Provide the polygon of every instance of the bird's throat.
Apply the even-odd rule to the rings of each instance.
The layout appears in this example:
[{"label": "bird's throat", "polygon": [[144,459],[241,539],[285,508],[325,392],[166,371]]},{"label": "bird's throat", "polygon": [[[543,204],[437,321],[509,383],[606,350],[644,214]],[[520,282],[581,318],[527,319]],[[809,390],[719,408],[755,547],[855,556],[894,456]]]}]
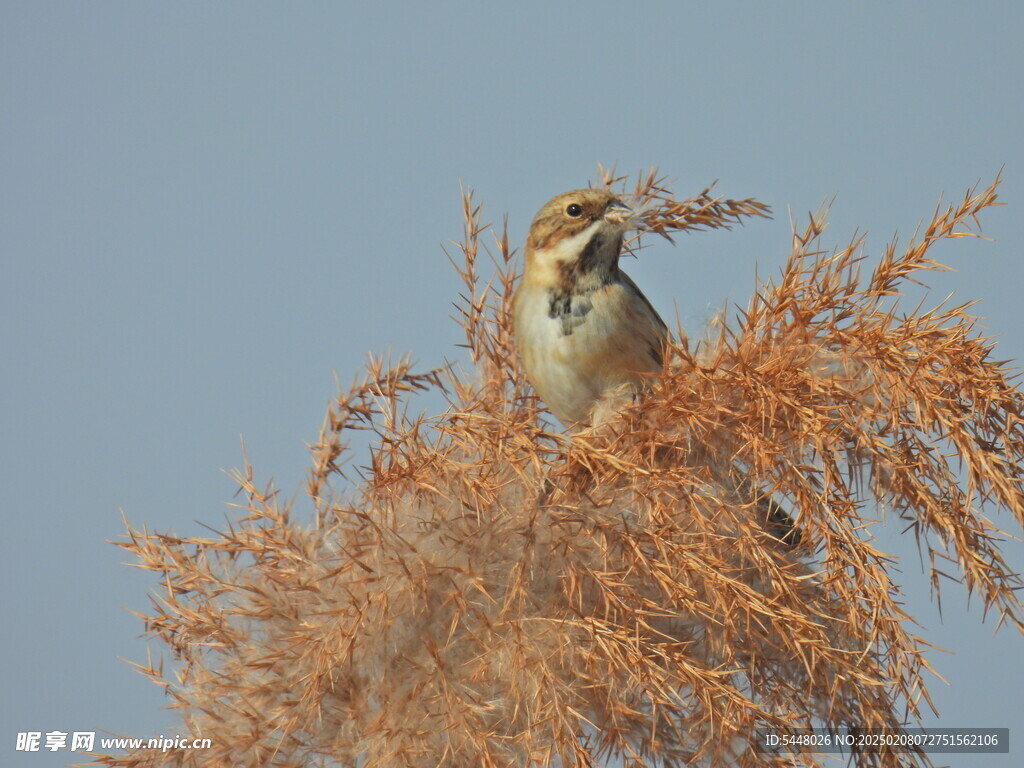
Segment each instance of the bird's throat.
[{"label": "bird's throat", "polygon": [[609,233],[599,228],[590,232],[588,239],[575,241],[571,250],[564,246],[556,252],[537,254],[552,267],[548,274],[550,282],[547,288],[561,294],[588,294],[616,280],[618,273],[618,260],[622,244],[622,233]]}]

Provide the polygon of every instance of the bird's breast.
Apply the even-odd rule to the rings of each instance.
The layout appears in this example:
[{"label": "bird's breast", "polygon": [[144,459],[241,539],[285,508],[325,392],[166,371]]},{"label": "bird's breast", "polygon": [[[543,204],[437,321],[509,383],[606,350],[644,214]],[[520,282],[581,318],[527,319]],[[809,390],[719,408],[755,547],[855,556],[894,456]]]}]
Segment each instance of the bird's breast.
[{"label": "bird's breast", "polygon": [[626,384],[639,386],[644,374],[660,370],[660,348],[665,339],[657,318],[648,316],[646,301],[634,294],[629,285],[617,282],[587,293],[567,292],[524,285],[516,300],[514,319],[517,345],[529,379],[540,396],[559,419],[568,424],[589,422],[590,412],[605,391]]}]

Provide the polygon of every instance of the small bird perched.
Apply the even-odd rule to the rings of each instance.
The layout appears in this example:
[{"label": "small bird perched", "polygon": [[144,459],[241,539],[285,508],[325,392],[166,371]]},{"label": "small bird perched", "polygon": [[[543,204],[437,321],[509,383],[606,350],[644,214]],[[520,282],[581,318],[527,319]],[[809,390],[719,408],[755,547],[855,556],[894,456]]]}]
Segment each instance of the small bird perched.
[{"label": "small bird perched", "polygon": [[[517,347],[530,383],[556,417],[569,429],[578,430],[600,420],[601,405],[616,404],[641,392],[648,377],[661,371],[670,336],[668,327],[638,287],[618,265],[626,232],[639,224],[639,214],[612,193],[603,189],[582,189],[560,194],[542,207],[532,222],[526,241],[524,273],[513,300],[513,327]],[[772,535],[791,549],[799,543],[799,533],[789,515],[769,497],[756,502]]]},{"label": "small bird perched", "polygon": [[634,394],[642,388],[645,375],[660,372],[669,333],[665,323],[633,281],[618,266],[624,234],[638,222],[635,211],[605,189],[583,189],[560,194],[542,207],[532,222],[525,246],[525,270],[514,300],[513,320],[516,343],[529,381],[551,411],[571,430],[591,425],[595,407],[610,393]]}]

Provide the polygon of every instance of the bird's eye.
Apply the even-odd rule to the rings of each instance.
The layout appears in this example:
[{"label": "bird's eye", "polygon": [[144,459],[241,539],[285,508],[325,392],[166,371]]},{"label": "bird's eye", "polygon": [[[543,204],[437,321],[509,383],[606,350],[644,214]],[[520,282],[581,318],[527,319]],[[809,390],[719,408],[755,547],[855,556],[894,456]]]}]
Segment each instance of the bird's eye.
[{"label": "bird's eye", "polygon": [[579,204],[573,203],[566,208],[565,212],[569,217],[574,218],[578,218],[582,213],[582,208]]}]

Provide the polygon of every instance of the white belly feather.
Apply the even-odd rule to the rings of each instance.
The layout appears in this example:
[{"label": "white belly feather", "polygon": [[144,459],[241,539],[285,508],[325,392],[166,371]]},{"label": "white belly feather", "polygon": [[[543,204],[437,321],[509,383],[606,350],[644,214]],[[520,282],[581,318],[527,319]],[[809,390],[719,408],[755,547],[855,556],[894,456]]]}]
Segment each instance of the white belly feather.
[{"label": "white belly feather", "polygon": [[569,325],[559,316],[552,317],[550,311],[550,292],[537,288],[524,290],[517,299],[516,308],[517,343],[526,369],[538,393],[552,412],[567,425],[589,423],[592,409],[607,391],[625,386],[640,388],[645,374],[660,370],[658,349],[665,336],[664,326],[642,298],[636,295],[631,283],[615,282],[582,297],[592,305],[584,314],[573,316]]}]

